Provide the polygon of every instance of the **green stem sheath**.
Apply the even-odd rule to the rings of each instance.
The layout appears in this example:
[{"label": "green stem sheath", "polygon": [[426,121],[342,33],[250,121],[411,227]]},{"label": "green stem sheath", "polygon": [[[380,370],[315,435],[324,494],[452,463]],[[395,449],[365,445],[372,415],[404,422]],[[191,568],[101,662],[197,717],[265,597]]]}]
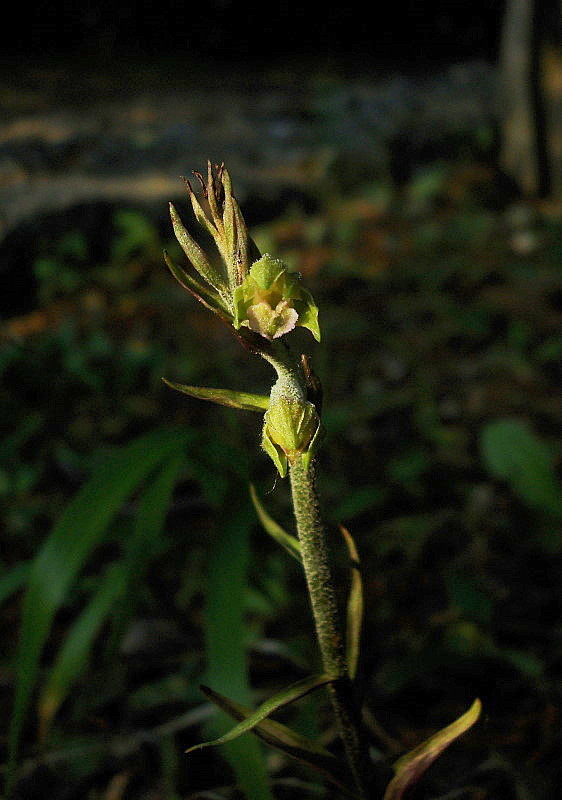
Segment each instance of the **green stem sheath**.
[{"label": "green stem sheath", "polygon": [[367,753],[356,708],[353,701],[351,684],[346,663],[344,638],[339,618],[324,525],[321,516],[315,480],[314,460],[307,464],[301,456],[291,465],[290,473],[293,503],[304,566],[324,669],[337,678],[328,689],[351,770],[360,796],[367,799]]}]

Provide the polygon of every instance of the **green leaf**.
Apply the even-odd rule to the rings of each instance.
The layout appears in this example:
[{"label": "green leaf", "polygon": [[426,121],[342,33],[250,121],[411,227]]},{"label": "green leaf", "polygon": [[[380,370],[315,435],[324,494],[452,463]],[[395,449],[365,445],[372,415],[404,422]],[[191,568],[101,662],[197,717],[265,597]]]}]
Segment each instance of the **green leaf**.
[{"label": "green leaf", "polygon": [[22,562],[13,566],[6,572],[0,576],[0,606],[15,593],[24,587],[29,575],[30,567],[30,562]]},{"label": "green leaf", "polygon": [[[248,630],[245,621],[245,604],[250,556],[250,534],[254,518],[254,512],[242,484],[237,484],[229,493],[218,513],[220,524],[209,562],[205,615],[205,639],[207,663],[206,680],[220,690],[244,704],[251,704],[252,694],[250,688],[247,655]],[[225,755],[235,773],[238,784],[248,800],[272,800],[260,743],[251,736],[229,742],[225,747]],[[213,735],[226,731],[230,724],[225,715],[218,723],[213,723]]]},{"label": "green leaf", "polygon": [[250,484],[250,494],[255,510],[262,525],[266,532],[271,536],[297,560],[302,564],[301,545],[298,539],[294,536],[286,532],[278,523],[273,520],[264,507],[259,498],[253,484]]},{"label": "green leaf", "polygon": [[224,406],[257,412],[262,412],[267,409],[269,402],[269,397],[265,395],[259,395],[232,390],[198,387],[179,384],[162,378],[165,384],[178,391],[195,398],[210,401]]},{"label": "green leaf", "polygon": [[59,652],[46,684],[40,696],[38,706],[40,741],[44,742],[53,718],[70,689],[87,665],[96,636],[106,620],[117,599],[122,595],[125,585],[125,576],[123,565],[119,563],[110,566],[103,577],[98,588],[83,611],[72,626]]},{"label": "green leaf", "polygon": [[104,540],[111,522],[128,496],[162,461],[185,446],[190,432],[183,427],[156,431],[137,439],[105,459],[67,507],[34,560],[31,569],[23,607],[22,621],[15,663],[16,683],[14,705],[8,743],[8,787],[13,779],[19,740],[38,672],[40,657],[56,613],[63,602],[73,582],[95,547]]},{"label": "green leaf", "polygon": [[[139,504],[132,535],[126,545],[126,555],[120,562],[109,567],[96,592],[69,632],[52,669],[39,701],[40,739],[44,741],[53,717],[87,664],[96,636],[115,606],[117,600],[122,598],[141,582],[145,567],[152,555],[163,528],[178,470],[185,461],[182,453],[172,456],[145,489]],[[125,600],[121,605],[129,610],[133,605]]]},{"label": "green leaf", "polygon": [[[253,728],[252,732],[270,746],[303,763],[321,774],[345,793],[355,797],[354,793],[345,783],[352,781],[344,764],[320,744],[313,741],[292,730],[283,724],[270,719],[264,719]],[[201,687],[206,697],[236,720],[245,720],[253,714],[252,710],[231,700],[207,687]]]},{"label": "green leaf", "polygon": [[559,518],[562,514],[562,490],[554,471],[551,455],[547,446],[526,424],[513,419],[500,419],[487,424],[481,433],[481,451],[485,464],[494,477],[506,481],[520,498],[532,507],[551,513]]},{"label": "green leaf", "polygon": [[363,596],[363,589],[359,555],[353,538],[349,532],[344,526],[340,525],[340,530],[345,540],[350,558],[351,574],[351,584],[347,606],[346,654],[349,674],[351,679],[355,679],[360,652],[360,644],[364,605]]},{"label": "green leaf", "polygon": [[[250,731],[263,720],[276,710],[287,705],[304,696],[317,688],[333,681],[335,677],[325,674],[321,674],[308,677],[293,684],[262,703],[257,709],[226,734],[212,741],[199,744],[187,749],[187,753],[207,747],[224,744]],[[206,687],[202,687],[202,691],[206,691]]]},{"label": "green leaf", "polygon": [[[158,553],[165,529],[166,518],[171,502],[173,491],[178,477],[178,473],[185,461],[183,453],[176,453],[164,463],[159,471],[146,487],[140,499],[132,534],[126,543],[124,561],[128,584],[127,589],[129,593],[135,590],[141,580],[150,561]],[[125,603],[126,606],[131,607],[131,603]]]},{"label": "green leaf", "polygon": [[418,782],[420,778],[436,759],[444,749],[475,724],[481,713],[481,701],[477,698],[468,711],[451,724],[429,738],[414,749],[400,758],[394,765],[395,774],[387,788],[383,800],[401,800],[407,790]]}]

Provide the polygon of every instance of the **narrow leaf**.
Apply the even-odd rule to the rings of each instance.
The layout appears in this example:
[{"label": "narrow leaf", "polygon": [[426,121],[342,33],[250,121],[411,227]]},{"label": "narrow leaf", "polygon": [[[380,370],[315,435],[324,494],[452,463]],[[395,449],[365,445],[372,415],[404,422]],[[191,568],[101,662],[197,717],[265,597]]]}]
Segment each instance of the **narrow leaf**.
[{"label": "narrow leaf", "polygon": [[127,572],[128,592],[138,586],[150,561],[159,551],[159,547],[165,531],[165,524],[167,515],[171,502],[173,491],[178,478],[178,473],[185,461],[184,453],[176,453],[164,463],[159,471],[146,487],[140,499],[132,534],[126,544],[124,560]]},{"label": "narrow leaf", "polygon": [[12,567],[0,576],[0,606],[15,593],[25,586],[30,570],[30,562],[22,562]]},{"label": "narrow leaf", "polygon": [[[260,705],[258,709],[232,729],[226,734],[212,741],[196,745],[188,749],[187,753],[210,746],[224,744],[250,731],[263,720],[276,710],[289,704],[304,696],[317,688],[333,681],[335,677],[325,674],[319,674],[299,681],[278,693]],[[201,687],[204,692],[206,687]]]},{"label": "narrow leaf", "polygon": [[302,564],[301,545],[298,539],[294,536],[288,533],[270,516],[261,502],[258,496],[254,486],[250,483],[250,494],[255,510],[262,525],[266,532],[271,536],[297,560]]},{"label": "narrow leaf", "polygon": [[14,706],[9,737],[8,785],[12,779],[18,745],[30,698],[36,682],[41,654],[57,610],[62,604],[73,582],[95,547],[104,540],[110,523],[128,496],[166,457],[184,448],[190,433],[181,427],[156,431],[141,437],[114,453],[101,464],[67,507],[33,561],[24,602],[20,634],[15,663],[16,680]]},{"label": "narrow leaf", "polygon": [[[55,662],[39,701],[40,739],[44,741],[51,722],[59,707],[88,663],[95,638],[120,598],[125,598],[142,579],[145,568],[161,535],[179,469],[184,462],[184,455],[180,453],[172,456],[149,483],[140,500],[132,535],[127,542],[125,557],[118,563],[110,566],[101,580],[97,590],[70,630]],[[118,605],[125,609],[132,609],[132,603],[125,600]]]},{"label": "narrow leaf", "polygon": [[220,293],[226,292],[227,287],[223,278],[218,271],[211,263],[200,246],[195,241],[190,235],[184,226],[174,206],[170,202],[170,214],[175,235],[184,252],[192,265],[203,278]]},{"label": "narrow leaf", "polygon": [[237,391],[202,387],[188,386],[170,381],[165,378],[161,378],[169,387],[195,398],[210,401],[224,406],[257,412],[262,412],[268,409],[269,399],[266,395],[258,395]]},{"label": "narrow leaf", "polygon": [[123,592],[125,585],[125,575],[123,566],[120,562],[109,567],[101,580],[98,588],[87,605],[72,626],[58,654],[46,685],[41,694],[38,706],[40,739],[43,743],[53,718],[74,683],[87,665],[96,636],[108,617],[117,599]]},{"label": "narrow leaf", "polygon": [[351,679],[355,679],[360,651],[360,644],[364,605],[362,580],[359,556],[353,537],[345,527],[340,525],[340,530],[346,542],[351,562],[351,584],[347,607],[347,639],[346,643],[348,668]]},{"label": "narrow leaf", "polygon": [[[245,612],[246,589],[250,559],[250,533],[254,514],[250,503],[240,482],[228,493],[219,511],[220,522],[209,561],[205,610],[205,639],[207,663],[207,680],[219,689],[245,704],[251,703],[252,693],[250,688],[247,652],[248,631]],[[261,744],[253,737],[245,737],[228,743],[223,751],[235,774],[237,783],[248,800],[272,800]],[[232,725],[224,714],[214,723],[212,736],[221,734]]]},{"label": "narrow leaf", "polygon": [[[314,742],[280,723],[270,719],[264,719],[253,728],[252,732],[270,746],[303,763],[321,774],[350,796],[355,796],[345,783],[352,780],[343,763],[319,743]],[[225,711],[233,718],[240,721],[245,720],[253,714],[252,710],[231,700],[207,687],[202,687],[202,691],[209,700]]]},{"label": "narrow leaf", "polygon": [[394,765],[395,776],[388,785],[383,800],[401,800],[408,789],[417,783],[420,778],[431,765],[444,749],[475,724],[481,713],[481,701],[477,698],[468,711],[451,724],[429,738],[414,749],[400,758]]}]

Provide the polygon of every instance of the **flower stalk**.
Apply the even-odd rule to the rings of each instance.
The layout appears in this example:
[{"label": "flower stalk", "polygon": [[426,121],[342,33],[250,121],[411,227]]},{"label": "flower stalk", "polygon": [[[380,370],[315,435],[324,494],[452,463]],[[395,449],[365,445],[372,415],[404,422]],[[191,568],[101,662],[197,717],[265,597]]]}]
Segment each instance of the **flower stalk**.
[{"label": "flower stalk", "polygon": [[355,707],[345,654],[345,643],[334,590],[334,582],[325,528],[322,521],[316,485],[314,459],[308,463],[301,457],[294,461],[290,469],[291,490],[303,562],[324,669],[338,678],[329,688],[330,697],[349,764],[360,796],[366,797],[369,778],[367,774],[367,750],[357,711]]}]

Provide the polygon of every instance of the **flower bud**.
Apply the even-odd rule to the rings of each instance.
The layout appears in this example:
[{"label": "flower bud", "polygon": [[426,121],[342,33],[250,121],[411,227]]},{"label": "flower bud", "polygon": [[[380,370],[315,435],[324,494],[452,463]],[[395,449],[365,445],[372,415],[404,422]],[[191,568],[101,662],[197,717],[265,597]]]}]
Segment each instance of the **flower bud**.
[{"label": "flower bud", "polygon": [[265,253],[259,260],[255,262],[241,284],[234,290],[234,327],[238,329],[243,325],[270,340],[278,338],[299,326],[308,328],[317,340],[321,340],[318,322],[318,309],[310,293],[302,287],[300,275],[289,271],[283,262]]},{"label": "flower bud", "polygon": [[264,424],[262,440],[262,446],[272,459],[282,477],[286,475],[288,463],[292,464],[299,456],[312,450],[313,441],[317,438],[320,430],[320,419],[313,404],[304,400],[281,396],[270,405],[264,416]]}]

